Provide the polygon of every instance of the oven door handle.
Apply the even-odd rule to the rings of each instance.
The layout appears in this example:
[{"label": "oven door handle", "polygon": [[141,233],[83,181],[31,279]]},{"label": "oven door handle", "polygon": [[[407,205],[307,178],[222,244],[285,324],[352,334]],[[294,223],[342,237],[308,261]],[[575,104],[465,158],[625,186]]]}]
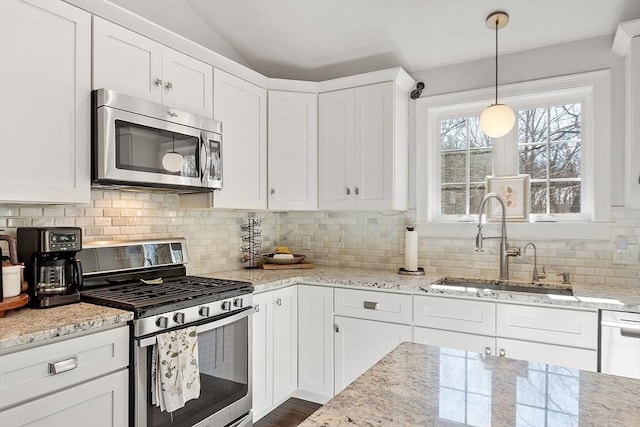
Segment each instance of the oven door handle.
[{"label": "oven door handle", "polygon": [[[222,319],[199,325],[196,327],[196,331],[198,334],[222,327],[235,322],[251,315],[255,312],[255,308],[252,307],[239,313]],[[138,347],[142,348],[157,344],[156,343],[156,338],[157,334],[156,335],[138,340]]]}]

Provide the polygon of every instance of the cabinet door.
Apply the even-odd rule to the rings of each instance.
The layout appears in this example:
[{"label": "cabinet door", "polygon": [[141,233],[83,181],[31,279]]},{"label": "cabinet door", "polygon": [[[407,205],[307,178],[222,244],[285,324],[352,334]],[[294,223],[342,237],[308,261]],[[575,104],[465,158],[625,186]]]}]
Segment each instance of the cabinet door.
[{"label": "cabinet door", "polygon": [[273,392],[274,406],[278,405],[291,396],[297,388],[297,373],[298,369],[297,358],[297,285],[277,290],[273,292]]},{"label": "cabinet door", "polygon": [[164,47],[162,51],[162,66],[163,94],[162,101],[165,105],[211,118],[213,114],[213,67],[207,64],[172,49]]},{"label": "cabinet door", "polygon": [[317,168],[318,156],[317,131],[317,94],[270,91],[268,97],[268,154],[269,190],[269,209],[315,210],[318,205],[318,172]]},{"label": "cabinet door", "polygon": [[470,334],[434,329],[419,327],[414,327],[413,332],[413,336],[414,342],[434,346],[443,347],[491,355],[495,355],[495,337]]},{"label": "cabinet door", "polygon": [[252,354],[253,359],[252,372],[252,406],[256,420],[268,413],[273,403],[273,303],[272,305],[273,296],[272,291],[254,295],[253,299],[253,303],[256,310],[252,317],[253,319],[253,337],[252,341],[253,345]]},{"label": "cabinet door", "polygon": [[333,397],[334,366],[333,359],[334,355],[333,328],[333,288],[316,286],[298,285],[298,388],[297,397],[323,404]]},{"label": "cabinet door", "polygon": [[319,94],[319,209],[349,209],[354,207],[353,168],[354,163],[353,154],[354,132],[354,89],[349,89]]},{"label": "cabinet door", "polygon": [[411,341],[411,326],[366,320],[335,316],[334,321],[335,325],[335,393],[338,393],[403,341]]},{"label": "cabinet door", "polygon": [[93,89],[105,88],[113,90],[143,99],[158,103],[162,102],[163,83],[162,68],[162,47],[159,43],[98,17],[94,15],[93,20]]},{"label": "cabinet door", "polygon": [[90,157],[91,19],[88,13],[61,1],[32,1],[2,0],[0,4],[0,37],[2,41],[0,75],[0,150],[0,181],[2,185],[0,201],[43,203],[87,203],[90,199]]},{"label": "cabinet door", "polygon": [[265,90],[239,78],[218,69],[214,69],[214,118],[223,122],[222,160],[223,164],[223,189],[214,193],[214,207],[249,209],[267,209],[267,172],[266,115],[267,107]]},{"label": "cabinet door", "polygon": [[393,170],[394,142],[393,124],[394,126],[393,81],[355,88],[354,97],[355,118],[354,127],[354,189],[356,208],[366,210],[392,208],[394,169]]},{"label": "cabinet door", "polygon": [[597,351],[588,349],[569,347],[564,346],[501,338],[496,338],[496,353],[501,356],[509,358],[543,363],[596,372],[597,368]]},{"label": "cabinet door", "polygon": [[119,427],[128,425],[128,370],[120,371],[29,402],[0,412],[0,426],[58,427],[79,426],[90,425],[94,427]]}]

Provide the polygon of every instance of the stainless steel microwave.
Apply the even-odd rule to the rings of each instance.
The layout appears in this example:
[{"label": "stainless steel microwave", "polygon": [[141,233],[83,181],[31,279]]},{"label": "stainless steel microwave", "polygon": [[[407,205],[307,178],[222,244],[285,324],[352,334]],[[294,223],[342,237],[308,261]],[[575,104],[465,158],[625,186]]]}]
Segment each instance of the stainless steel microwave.
[{"label": "stainless steel microwave", "polygon": [[180,192],[203,192],[222,188],[222,123],[218,121],[105,89],[99,89],[92,92],[92,181],[94,185],[125,187],[145,187],[176,190]]}]

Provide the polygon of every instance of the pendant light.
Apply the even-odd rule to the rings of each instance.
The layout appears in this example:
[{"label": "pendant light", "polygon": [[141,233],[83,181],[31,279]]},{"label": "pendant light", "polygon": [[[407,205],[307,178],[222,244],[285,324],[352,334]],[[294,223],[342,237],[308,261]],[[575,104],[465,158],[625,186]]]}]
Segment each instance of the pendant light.
[{"label": "pendant light", "polygon": [[170,172],[180,172],[183,167],[184,157],[179,153],[175,152],[175,134],[172,134],[172,151],[164,154],[162,158],[162,165],[164,169]]},{"label": "pendant light", "polygon": [[515,115],[513,111],[509,106],[498,103],[498,30],[505,27],[508,23],[509,19],[509,15],[503,11],[495,11],[488,15],[486,22],[487,27],[495,30],[495,102],[483,110],[480,117],[480,127],[483,133],[488,136],[494,138],[498,138],[503,136],[510,132],[515,123]]}]

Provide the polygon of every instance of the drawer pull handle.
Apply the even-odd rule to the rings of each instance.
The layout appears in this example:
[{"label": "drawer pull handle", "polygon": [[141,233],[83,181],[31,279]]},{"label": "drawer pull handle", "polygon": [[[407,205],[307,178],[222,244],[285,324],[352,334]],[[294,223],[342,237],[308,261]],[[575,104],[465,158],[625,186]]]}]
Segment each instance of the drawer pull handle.
[{"label": "drawer pull handle", "polygon": [[50,375],[54,375],[75,369],[77,366],[77,357],[73,357],[68,359],[55,362],[49,362],[48,369]]},{"label": "drawer pull handle", "polygon": [[376,310],[377,310],[378,304],[378,302],[368,301],[364,301],[364,303],[363,304],[365,309]]}]

